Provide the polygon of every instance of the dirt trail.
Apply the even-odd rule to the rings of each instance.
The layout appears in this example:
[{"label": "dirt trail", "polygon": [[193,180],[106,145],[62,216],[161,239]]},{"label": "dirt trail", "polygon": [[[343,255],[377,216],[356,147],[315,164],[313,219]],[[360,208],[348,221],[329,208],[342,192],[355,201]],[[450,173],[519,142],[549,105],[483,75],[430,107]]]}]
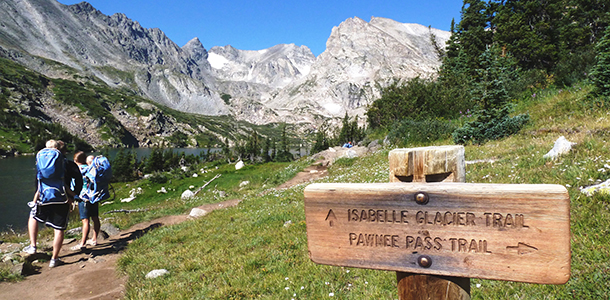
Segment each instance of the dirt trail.
[{"label": "dirt trail", "polygon": [[[98,240],[98,245],[79,252],[70,250],[78,241],[72,241],[64,245],[60,253],[60,257],[66,264],[53,268],[48,268],[49,255],[42,253],[37,253],[26,258],[33,261],[34,270],[22,281],[14,283],[0,283],[0,299],[31,300],[50,299],[122,299],[124,295],[124,286],[127,278],[119,277],[115,267],[123,249],[132,241],[143,235],[148,231],[163,226],[177,224],[187,220],[189,215],[169,216],[138,224],[126,230],[103,241]],[[287,188],[291,186],[326,176],[326,167],[313,165],[309,167],[289,181],[281,185],[278,189]],[[209,204],[198,207],[208,212],[237,205],[241,201],[236,199],[218,203]],[[46,262],[36,262],[37,258]]]}]

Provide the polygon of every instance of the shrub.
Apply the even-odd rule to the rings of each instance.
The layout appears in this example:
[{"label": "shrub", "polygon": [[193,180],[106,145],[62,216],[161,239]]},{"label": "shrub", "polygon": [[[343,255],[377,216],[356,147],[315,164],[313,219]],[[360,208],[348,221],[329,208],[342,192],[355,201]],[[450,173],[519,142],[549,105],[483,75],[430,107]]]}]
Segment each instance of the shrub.
[{"label": "shrub", "polygon": [[466,124],[462,127],[455,130],[452,134],[452,138],[456,144],[465,144],[469,141],[471,141],[475,144],[481,144],[487,141],[499,139],[516,133],[526,124],[529,122],[529,115],[525,114],[521,114],[513,117],[507,115],[493,122],[471,122]]},{"label": "shrub", "polygon": [[452,124],[446,121],[438,120],[426,120],[418,121],[409,119],[405,119],[402,121],[396,123],[393,129],[389,132],[388,137],[391,143],[401,147],[407,146],[428,144],[434,141],[445,139],[450,137],[455,128]]},{"label": "shrub", "polygon": [[157,172],[157,173],[152,174],[152,176],[148,178],[150,182],[156,184],[163,184],[169,181],[166,175],[162,173]]}]

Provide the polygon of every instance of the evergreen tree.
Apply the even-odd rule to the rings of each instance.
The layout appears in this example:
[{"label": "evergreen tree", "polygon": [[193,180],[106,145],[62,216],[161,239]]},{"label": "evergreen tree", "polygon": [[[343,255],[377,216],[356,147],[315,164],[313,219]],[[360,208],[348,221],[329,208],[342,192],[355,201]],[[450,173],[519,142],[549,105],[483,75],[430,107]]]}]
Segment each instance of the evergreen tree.
[{"label": "evergreen tree", "polygon": [[160,148],[154,147],[156,148],[153,148],[144,168],[145,173],[152,173],[157,171],[161,171],[164,169],[163,152]]},{"label": "evergreen tree", "polygon": [[222,146],[222,151],[221,149],[222,154],[226,159],[230,159],[231,153],[231,151],[229,146],[229,142],[228,138],[225,138],[223,143]]},{"label": "evergreen tree", "polygon": [[132,152],[126,153],[124,149],[120,148],[111,163],[113,172],[112,180],[115,182],[128,182],[136,179],[136,173],[135,175],[136,167],[136,163],[133,159]]},{"label": "evergreen tree", "polygon": [[287,134],[286,129],[286,124],[282,124],[282,130],[281,137],[280,139],[276,157],[275,156],[275,161],[286,162],[294,160],[294,156],[290,153],[289,148],[289,143]]},{"label": "evergreen tree", "polygon": [[271,142],[271,160],[274,161],[277,159],[277,145],[276,140],[274,137]]},{"label": "evergreen tree", "polygon": [[259,136],[256,130],[253,130],[246,144],[245,151],[244,151],[249,160],[253,162],[260,154],[261,149],[260,140]]},{"label": "evergreen tree", "polygon": [[264,139],[264,142],[262,150],[262,157],[264,162],[269,162],[273,159],[272,158],[270,154],[271,148],[270,150],[271,144],[271,140],[268,136],[268,138]]},{"label": "evergreen tree", "polygon": [[351,129],[349,121],[349,117],[347,113],[347,111],[342,121],[342,126],[339,135],[338,140],[339,144],[343,144],[349,142],[351,137]]},{"label": "evergreen tree", "polygon": [[[467,69],[472,70],[479,69],[478,63],[478,58],[492,42],[492,36],[493,32],[490,28],[491,20],[494,13],[488,4],[481,0],[464,0],[461,12],[461,20],[452,33],[452,36],[448,42],[447,53],[447,59],[446,63],[451,64],[458,63],[453,61],[462,55],[465,59],[462,60],[467,63]],[[477,74],[470,74],[474,76]]]},{"label": "evergreen tree", "polygon": [[324,126],[320,126],[322,127],[316,132],[316,137],[311,152],[313,153],[317,153],[325,150],[329,148],[330,146],[330,141],[328,137],[326,132],[326,128]]},{"label": "evergreen tree", "polygon": [[600,40],[595,47],[596,53],[596,64],[593,69],[591,74],[593,83],[594,84],[593,95],[604,98],[604,102],[610,103],[610,26],[606,30],[605,35]]},{"label": "evergreen tree", "polygon": [[559,56],[559,43],[561,18],[563,18],[561,1],[517,0],[502,0],[494,20],[497,27],[494,39],[503,49],[517,59],[521,67],[527,69],[541,69],[550,72],[555,65]]},{"label": "evergreen tree", "polygon": [[521,115],[514,117],[508,116],[511,111],[509,87],[514,84],[517,78],[518,73],[515,61],[509,56],[502,55],[501,50],[497,47],[492,47],[481,55],[480,60],[481,69],[476,70],[480,79],[476,84],[472,92],[473,99],[478,103],[477,109],[474,113],[475,119],[462,127],[457,129],[453,134],[454,143],[464,144],[470,141],[477,144],[496,139],[516,133],[529,120],[529,116],[525,115]]}]

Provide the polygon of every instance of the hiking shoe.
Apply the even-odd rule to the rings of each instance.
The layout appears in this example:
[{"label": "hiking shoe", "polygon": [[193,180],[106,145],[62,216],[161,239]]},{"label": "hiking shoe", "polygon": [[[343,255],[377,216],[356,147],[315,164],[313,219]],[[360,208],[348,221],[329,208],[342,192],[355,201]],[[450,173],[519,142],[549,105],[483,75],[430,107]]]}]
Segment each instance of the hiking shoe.
[{"label": "hiking shoe", "polygon": [[51,259],[49,264],[49,268],[53,268],[64,264],[64,263],[61,259],[57,258],[58,259]]},{"label": "hiking shoe", "polygon": [[37,248],[35,247],[37,246],[28,245],[30,246],[25,247],[22,251],[26,253],[31,255],[36,253]]},{"label": "hiking shoe", "polygon": [[78,244],[76,245],[71,247],[70,250],[75,251],[81,251],[85,248],[87,248],[83,245]]},{"label": "hiking shoe", "polygon": [[97,242],[96,241],[88,240],[86,242],[87,245],[96,246],[97,244]]}]

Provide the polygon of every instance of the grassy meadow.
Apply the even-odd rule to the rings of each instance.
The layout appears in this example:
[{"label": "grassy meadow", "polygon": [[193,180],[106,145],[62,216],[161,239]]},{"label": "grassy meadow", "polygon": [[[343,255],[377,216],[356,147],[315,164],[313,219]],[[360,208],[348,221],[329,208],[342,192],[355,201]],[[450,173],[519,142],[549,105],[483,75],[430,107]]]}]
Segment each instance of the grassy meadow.
[{"label": "grassy meadow", "polygon": [[[201,218],[152,230],[129,245],[119,260],[118,271],[128,276],[126,299],[397,299],[395,272],[317,265],[309,260],[303,200],[303,191],[308,183],[281,190],[274,189],[314,162],[305,157],[296,162],[249,165],[236,172],[234,165],[212,164],[193,166],[186,173],[179,169],[164,174],[168,181],[162,184],[149,179],[114,185],[116,198],[112,204],[101,206],[102,219],[123,229],[140,222],[171,214],[187,214],[192,207],[234,199],[243,200],[238,206],[212,212]],[[532,121],[517,135],[479,145],[467,145],[465,149],[466,161],[477,161],[466,165],[466,182],[481,183],[544,183],[565,185],[570,193],[572,262],[571,279],[564,285],[543,285],[476,279],[471,280],[471,299],[607,299],[610,294],[610,195],[584,196],[579,188],[607,180],[610,176],[610,112],[606,109],[594,108],[585,100],[589,87],[583,86],[561,90],[544,90],[519,101],[516,113],[529,113]],[[329,169],[329,176],[317,182],[388,182],[388,147],[364,157],[337,160]],[[543,158],[560,135],[575,143],[571,152],[553,160]],[[221,174],[194,198],[183,200],[179,197],[185,189],[195,190],[219,174]],[[145,275],[153,269],[166,269],[170,274],[154,279],[146,279]],[[129,197],[131,190],[143,190],[132,202],[122,203],[118,200]],[[53,232],[43,229],[40,240],[51,238]],[[79,227],[80,223],[74,214],[69,228]],[[434,145],[452,144],[449,139]],[[116,210],[131,210],[135,212],[125,213]],[[27,239],[22,235],[11,240]],[[156,192],[164,187],[167,193]]]},{"label": "grassy meadow", "polygon": [[[175,192],[146,196],[148,211],[130,214],[130,220],[116,220],[124,227],[134,222],[169,213],[186,213],[190,207],[220,200],[213,190],[226,190],[228,195],[225,199],[239,198],[243,201],[236,207],[215,211],[202,218],[154,230],[132,243],[119,261],[119,270],[129,276],[126,293],[127,299],[397,299],[395,272],[317,265],[309,261],[303,201],[303,191],[307,183],[283,190],[273,188],[312,162],[303,159],[297,163],[254,166],[236,172],[227,166],[205,174],[205,178],[212,178],[215,172],[224,172],[202,195],[186,202],[179,199],[180,194],[186,187],[204,182],[201,177],[176,180],[171,185]],[[517,135],[480,145],[467,145],[465,153],[467,161],[481,161],[466,166],[466,182],[521,183],[538,183],[561,184],[568,188],[571,200],[572,276],[566,285],[543,285],[476,279],[471,280],[472,299],[604,299],[610,294],[610,195],[585,196],[578,188],[610,179],[610,137],[610,112],[586,105],[587,87],[576,87],[571,89],[542,91],[523,101],[517,106],[517,113],[529,113],[533,121]],[[318,182],[388,182],[388,147],[365,157],[338,160],[329,170],[329,176]],[[553,160],[543,158],[560,135],[576,143],[571,152]],[[145,274],[154,269],[168,269],[169,275],[154,279],[145,279]],[[240,189],[239,183],[246,180],[252,183]],[[126,193],[132,187],[125,186],[118,193]],[[449,139],[436,145],[450,144]],[[150,186],[147,190],[156,190],[157,186]]]}]

